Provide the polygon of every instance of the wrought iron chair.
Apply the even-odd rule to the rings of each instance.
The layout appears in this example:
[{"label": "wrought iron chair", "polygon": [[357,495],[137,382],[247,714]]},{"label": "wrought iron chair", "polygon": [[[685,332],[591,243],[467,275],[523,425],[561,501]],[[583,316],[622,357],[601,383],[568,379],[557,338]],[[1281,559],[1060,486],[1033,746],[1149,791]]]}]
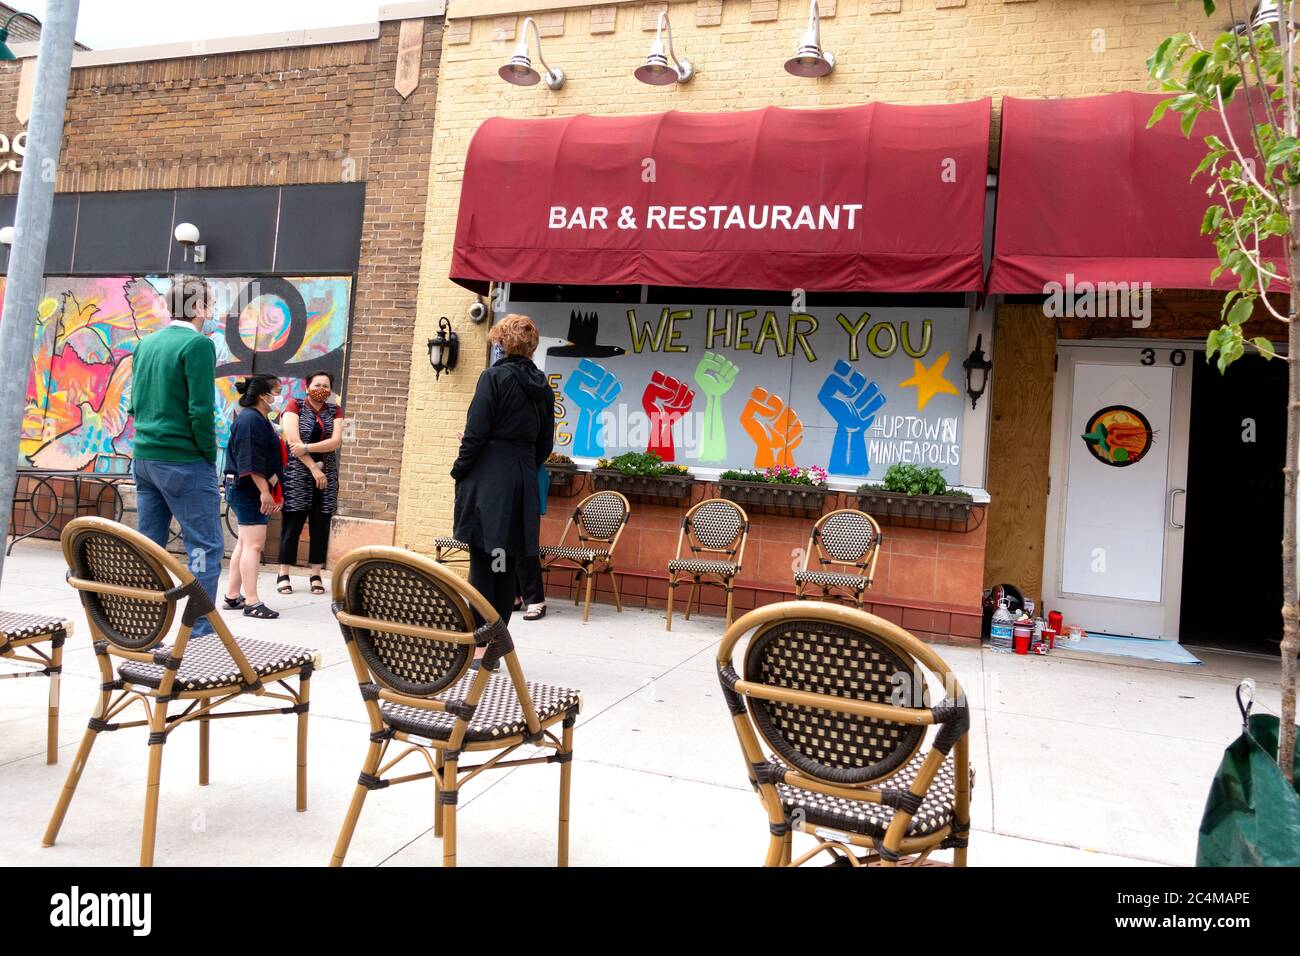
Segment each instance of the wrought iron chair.
[{"label": "wrought iron chair", "polygon": [[[586,592],[583,614],[584,623],[588,621],[594,577],[602,572],[609,575],[618,611],[623,611],[612,557],[631,512],[629,500],[619,492],[606,490],[591,494],[578,503],[566,526],[559,545],[540,547],[539,554],[544,572],[557,569],[572,569],[576,571],[574,582],[574,606],[579,604],[581,580],[586,578]],[[566,545],[570,532],[576,528],[576,545]]]},{"label": "wrought iron chair", "polygon": [[[928,646],[898,626],[855,608],[795,601],[769,605],[743,615],[725,632],[717,656],[718,674],[744,756],[749,778],[768,814],[770,836],[766,866],[800,865],[824,850],[840,865],[928,865],[933,850],[952,848],[954,865],[965,866],[970,826],[969,712],[963,691],[949,667]],[[794,831],[812,834],[818,843],[792,861]],[[941,683],[946,699],[931,706],[925,673]],[[751,632],[740,675],[733,666],[732,651]],[[926,747],[927,728],[938,728]]]},{"label": "wrought iron chair", "polygon": [[[23,669],[16,672],[0,674],[0,680],[44,676],[50,679],[48,702],[47,733],[47,764],[57,764],[59,705],[63,647],[66,638],[72,634],[72,621],[56,616],[0,611],[0,658],[22,665]],[[39,646],[48,642],[48,652]]]},{"label": "wrought iron chair", "polygon": [[[202,586],[180,561],[134,530],[100,517],[81,517],[67,524],[61,537],[69,584],[79,592],[87,616],[101,677],[101,694],[44,836],[43,846],[53,846],[92,747],[101,732],[147,725],[149,757],[140,865],[153,865],[162,754],[170,735],[183,723],[199,722],[199,785],[209,783],[209,724],[214,719],[271,714],[293,714],[297,720],[296,808],[306,810],[306,755],[310,678],[319,661],[316,650],[233,637]],[[224,706],[247,694],[283,701],[285,705],[226,711]],[[190,630],[203,616],[212,623],[216,633],[195,638]],[[121,722],[118,718],[137,701],[144,709],[144,719]],[[170,644],[164,644],[182,602],[179,628]],[[168,714],[172,701],[184,705],[179,712]],[[285,682],[298,678],[296,691]]]},{"label": "wrought iron chair", "polygon": [[[691,507],[682,518],[675,558],[668,562],[669,573],[666,629],[671,632],[675,590],[682,575],[690,576],[692,583],[686,606],[685,619],[690,619],[692,601],[697,599],[697,592],[702,592],[702,584],[715,583],[724,588],[727,596],[726,623],[731,625],[734,608],[733,580],[740,572],[749,523],[745,511],[736,503],[723,499],[707,499]],[[683,544],[689,548],[689,557],[682,558]]]},{"label": "wrought iron chair", "polygon": [[[826,599],[832,589],[840,589],[852,593],[856,607],[861,608],[865,591],[871,587],[883,535],[878,523],[869,515],[856,509],[844,509],[827,513],[814,524],[804,556],[803,568],[794,574],[796,598],[803,599],[808,585],[820,587],[822,600]],[[815,570],[809,568],[814,558],[817,563]]]},{"label": "wrought iron chair", "polygon": [[[443,838],[444,866],[456,864],[456,807],[460,787],[486,770],[544,763],[560,764],[558,865],[567,865],[573,730],[581,704],[579,691],[527,682],[505,625],[490,604],[470,584],[432,559],[396,548],[370,545],[345,554],[332,574],[333,604],[361,690],[370,724],[370,745],[330,863],[341,867],[368,792],[392,785],[432,778],[437,796],[435,835]],[[417,752],[427,764],[428,771],[385,777],[398,763]],[[552,752],[530,757],[505,759],[527,744]],[[471,667],[475,644],[488,643],[482,667]],[[464,754],[490,752],[486,759],[470,767],[460,766]],[[404,747],[396,756],[388,757],[394,739]],[[489,671],[504,659],[505,674]],[[486,623],[475,629],[474,612]]]},{"label": "wrought iron chair", "polygon": [[470,548],[469,544],[452,537],[438,537],[434,538],[435,552],[435,560],[440,563],[448,564],[455,563],[467,563],[469,559],[468,554]]}]

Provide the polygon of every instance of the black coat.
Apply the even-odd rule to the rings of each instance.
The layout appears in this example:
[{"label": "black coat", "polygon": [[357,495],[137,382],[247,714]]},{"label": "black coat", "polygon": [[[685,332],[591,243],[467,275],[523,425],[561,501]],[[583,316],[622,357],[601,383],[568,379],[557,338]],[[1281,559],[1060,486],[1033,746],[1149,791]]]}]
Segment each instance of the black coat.
[{"label": "black coat", "polygon": [[538,470],[549,456],[553,446],[553,393],[542,373],[529,359],[509,355],[481,373],[468,413],[459,453],[450,473],[456,482],[453,536],[486,553],[500,548],[507,556],[530,556],[538,554],[540,518]]},{"label": "black coat", "polygon": [[253,474],[261,474],[272,487],[282,480],[283,462],[281,441],[273,426],[268,419],[254,408],[244,407],[236,417],[231,429],[226,451],[225,470],[229,480],[236,480],[250,488],[256,487],[249,476]]}]

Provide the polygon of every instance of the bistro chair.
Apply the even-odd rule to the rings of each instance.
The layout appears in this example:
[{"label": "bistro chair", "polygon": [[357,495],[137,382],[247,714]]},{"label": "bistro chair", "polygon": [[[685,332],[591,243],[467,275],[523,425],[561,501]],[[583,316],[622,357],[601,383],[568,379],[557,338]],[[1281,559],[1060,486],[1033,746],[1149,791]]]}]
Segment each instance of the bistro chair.
[{"label": "bistro chair", "polygon": [[[619,492],[606,490],[593,493],[580,501],[566,525],[558,546],[541,546],[539,553],[543,570],[572,569],[576,571],[573,584],[575,607],[579,602],[579,586],[584,577],[587,583],[582,622],[588,622],[594,577],[602,572],[609,575],[618,612],[623,610],[613,563],[613,555],[631,511],[629,500]],[[571,530],[576,530],[576,545],[566,545]]]},{"label": "bistro chair", "polygon": [[[567,866],[573,730],[581,704],[579,691],[527,682],[507,628],[487,599],[459,576],[424,556],[387,546],[369,546],[350,551],[335,568],[332,579],[333,606],[359,683],[370,726],[369,749],[329,865],[341,867],[368,792],[392,785],[432,778],[436,793],[435,835],[443,838],[444,866],[456,865],[456,808],[460,786],[487,770],[548,763],[560,764],[558,865]],[[385,776],[408,756],[418,753],[429,769],[399,776]],[[529,757],[505,759],[525,745],[540,747],[543,753]],[[476,642],[488,644],[481,666],[471,667]],[[461,766],[461,761],[470,751],[487,758],[472,766]],[[475,613],[486,623],[476,628]],[[394,740],[401,749],[390,757]],[[496,672],[504,660],[505,673]]]},{"label": "bistro chair", "polygon": [[470,545],[453,537],[436,537],[434,541],[435,549],[435,561],[446,564],[455,563],[468,563]]},{"label": "bistro chair", "polygon": [[[306,810],[306,752],[310,678],[320,659],[313,649],[233,637],[208,595],[186,566],[135,530],[101,517],[80,517],[67,524],[61,537],[69,584],[79,592],[87,617],[101,677],[100,697],[43,838],[43,846],[53,846],[92,748],[100,732],[148,726],[149,757],[140,863],[149,867],[153,862],[163,746],[181,724],[198,721],[200,786],[208,784],[209,723],[215,719],[262,715],[296,715],[297,727],[296,808]],[[246,694],[278,701],[283,705],[228,710],[224,707]],[[216,633],[198,637],[191,635],[193,624],[206,616]],[[125,722],[117,719],[136,702],[143,706],[144,718]],[[180,625],[170,644],[164,643],[180,608]],[[285,682],[297,677],[297,690]],[[169,714],[173,701],[181,709]]]},{"label": "bistro chair", "polygon": [[[724,499],[707,499],[691,507],[682,518],[675,558],[668,562],[669,576],[666,621],[666,630],[671,631],[675,590],[682,575],[690,576],[692,583],[686,606],[685,619],[690,620],[691,604],[706,583],[715,583],[724,588],[727,596],[726,623],[730,626],[733,616],[733,580],[740,572],[748,526],[748,516],[739,505]],[[689,557],[682,558],[683,544],[689,548]]]},{"label": "bistro chair", "polygon": [[[72,621],[56,616],[0,611],[0,659],[23,665],[23,669],[16,672],[0,674],[0,680],[44,676],[50,679],[48,702],[47,731],[47,764],[57,764],[59,705],[63,647],[65,640],[72,632]],[[49,647],[48,652],[39,646],[47,643]]]},{"label": "bistro chair", "polygon": [[[882,538],[879,524],[869,515],[856,509],[844,509],[827,513],[814,524],[804,556],[803,568],[794,574],[796,598],[803,599],[808,585],[820,587],[822,600],[826,600],[831,589],[841,589],[852,594],[856,607],[861,608],[865,591],[871,587]],[[814,558],[817,562],[815,570],[809,568]]]},{"label": "bistro chair", "polygon": [[[954,849],[954,865],[965,866],[970,825],[969,709],[955,675],[931,648],[900,627],[862,611],[841,606],[793,601],[769,605],[745,614],[725,632],[717,656],[718,674],[744,756],[747,774],[767,813],[770,835],[766,866],[798,866],[825,850],[838,865],[922,865],[935,849]],[[792,861],[794,832],[813,834],[817,845]],[[945,690],[944,702],[931,706],[921,665]],[[751,632],[740,675],[733,666],[732,651]],[[927,744],[927,729],[938,728]]]}]

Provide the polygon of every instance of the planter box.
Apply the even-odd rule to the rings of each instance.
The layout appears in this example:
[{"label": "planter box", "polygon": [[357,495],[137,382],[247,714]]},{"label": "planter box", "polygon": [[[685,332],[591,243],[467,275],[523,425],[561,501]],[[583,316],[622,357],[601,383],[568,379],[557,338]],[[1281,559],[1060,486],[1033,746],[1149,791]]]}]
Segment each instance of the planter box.
[{"label": "planter box", "polygon": [[827,488],[807,485],[725,480],[717,481],[720,496],[735,502],[751,513],[817,518],[821,515],[827,495],[833,493]]},{"label": "planter box", "polygon": [[885,491],[857,492],[858,507],[869,514],[881,524],[922,528],[963,533],[975,530],[982,524],[986,506],[967,499],[948,496],[911,495]]},{"label": "planter box", "polygon": [[549,474],[550,484],[549,488],[551,493],[568,491],[572,486],[578,473],[578,468],[576,464],[548,463],[545,466]]},{"label": "planter box", "polygon": [[631,501],[659,504],[683,504],[690,501],[695,479],[690,476],[675,476],[667,475],[654,477],[625,475],[613,469],[596,469],[591,472],[594,489],[599,490],[609,490],[621,492]]}]

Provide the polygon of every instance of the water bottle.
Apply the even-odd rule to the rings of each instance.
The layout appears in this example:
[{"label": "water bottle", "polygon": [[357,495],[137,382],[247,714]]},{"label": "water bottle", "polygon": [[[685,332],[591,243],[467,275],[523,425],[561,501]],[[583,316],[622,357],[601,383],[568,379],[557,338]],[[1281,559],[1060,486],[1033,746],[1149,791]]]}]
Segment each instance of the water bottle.
[{"label": "water bottle", "polygon": [[1013,616],[1009,610],[1007,598],[1002,598],[992,617],[990,631],[990,646],[992,650],[1000,652],[1008,652],[1012,650],[1013,644]]}]

